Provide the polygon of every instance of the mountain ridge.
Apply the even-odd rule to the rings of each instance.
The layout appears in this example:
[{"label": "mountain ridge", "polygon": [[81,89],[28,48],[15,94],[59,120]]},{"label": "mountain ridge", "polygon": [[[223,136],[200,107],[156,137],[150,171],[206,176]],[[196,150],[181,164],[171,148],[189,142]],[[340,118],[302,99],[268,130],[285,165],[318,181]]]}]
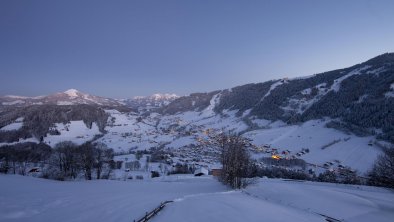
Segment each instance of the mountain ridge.
[{"label": "mountain ridge", "polygon": [[8,97],[0,97],[0,103],[3,107],[14,106],[45,105],[43,104],[70,105],[81,104],[102,106],[107,108],[128,106],[138,110],[140,114],[156,112],[165,115],[172,115],[192,111],[200,112],[209,107],[212,112],[225,116],[227,111],[235,112],[236,116],[242,119],[251,129],[260,128],[255,122],[256,118],[273,121],[282,121],[288,124],[301,123],[310,120],[328,117],[334,120],[328,126],[363,134],[378,135],[379,138],[394,142],[394,118],[392,114],[394,107],[394,53],[386,53],[347,68],[334,70],[300,78],[286,78],[237,86],[232,88],[203,93],[193,93],[189,95],[179,97],[172,94],[156,94],[146,97],[138,97],[122,100],[118,100],[94,96],[72,89],[62,92],[40,97],[26,98],[14,96]]}]

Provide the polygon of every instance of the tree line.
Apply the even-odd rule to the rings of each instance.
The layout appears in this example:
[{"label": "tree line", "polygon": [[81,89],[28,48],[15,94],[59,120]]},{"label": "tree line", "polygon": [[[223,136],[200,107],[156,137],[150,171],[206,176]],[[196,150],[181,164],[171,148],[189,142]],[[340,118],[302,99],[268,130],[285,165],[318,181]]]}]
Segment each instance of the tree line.
[{"label": "tree line", "polygon": [[40,171],[40,176],[44,178],[60,180],[74,179],[81,176],[87,180],[98,179],[108,179],[113,168],[115,168],[115,163],[113,159],[114,155],[114,151],[102,143],[97,143],[87,142],[81,145],[78,145],[69,141],[65,141],[57,144],[53,149],[44,143],[37,144],[33,143],[26,143],[2,147],[0,149],[0,159],[1,163],[0,168],[0,172],[7,174],[7,173],[11,173],[24,175],[28,173],[28,170],[34,166],[39,166]]}]

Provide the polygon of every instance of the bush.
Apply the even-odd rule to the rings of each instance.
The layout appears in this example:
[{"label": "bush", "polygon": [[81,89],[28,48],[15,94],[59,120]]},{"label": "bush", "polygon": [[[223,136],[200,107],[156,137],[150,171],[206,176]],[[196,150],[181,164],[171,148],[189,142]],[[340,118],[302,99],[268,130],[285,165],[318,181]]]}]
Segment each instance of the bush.
[{"label": "bush", "polygon": [[308,174],[294,170],[288,170],[283,168],[277,167],[272,167],[270,168],[259,168],[256,170],[255,171],[254,176],[263,177],[265,176],[269,178],[281,178],[285,179],[304,180],[308,180],[312,178],[308,175]]},{"label": "bush", "polygon": [[335,183],[339,182],[337,181],[337,177],[335,173],[335,172],[330,171],[326,171],[323,173],[319,174],[318,178],[316,179],[320,182],[324,182]]}]

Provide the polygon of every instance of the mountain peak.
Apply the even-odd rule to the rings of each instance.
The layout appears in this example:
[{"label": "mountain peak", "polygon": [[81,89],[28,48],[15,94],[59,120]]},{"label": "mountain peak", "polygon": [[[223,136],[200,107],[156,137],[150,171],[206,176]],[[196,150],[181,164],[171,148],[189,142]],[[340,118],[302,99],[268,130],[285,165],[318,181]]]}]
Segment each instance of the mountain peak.
[{"label": "mountain peak", "polygon": [[80,93],[78,90],[74,89],[69,89],[63,92],[71,97],[77,97],[78,95],[78,93]]},{"label": "mountain peak", "polygon": [[163,93],[165,94],[157,93],[152,95],[151,94],[150,98],[158,100],[163,99],[172,99],[177,98],[180,97],[175,94]]}]

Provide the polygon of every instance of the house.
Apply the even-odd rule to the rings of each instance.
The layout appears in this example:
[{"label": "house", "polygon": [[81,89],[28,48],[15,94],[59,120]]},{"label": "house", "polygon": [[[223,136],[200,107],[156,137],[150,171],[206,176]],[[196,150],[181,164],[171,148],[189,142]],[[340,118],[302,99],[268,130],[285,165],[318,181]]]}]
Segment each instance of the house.
[{"label": "house", "polygon": [[212,168],[211,170],[211,174],[216,177],[219,177],[221,175],[222,169],[220,168]]},{"label": "house", "polygon": [[202,167],[200,168],[196,170],[195,169],[194,176],[196,176],[208,175],[208,170],[206,168]]}]

